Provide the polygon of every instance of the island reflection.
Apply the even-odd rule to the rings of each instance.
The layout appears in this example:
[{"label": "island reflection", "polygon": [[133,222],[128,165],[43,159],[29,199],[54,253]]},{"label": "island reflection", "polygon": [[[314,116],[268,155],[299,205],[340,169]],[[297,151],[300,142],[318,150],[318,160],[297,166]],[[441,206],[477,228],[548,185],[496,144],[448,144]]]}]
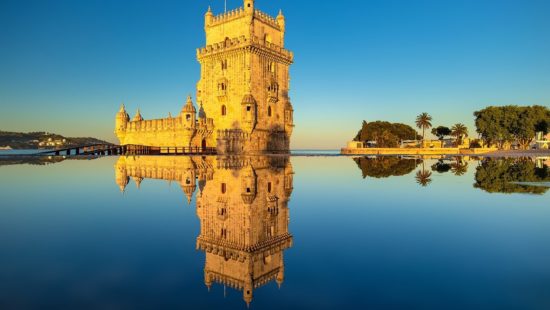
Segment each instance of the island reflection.
[{"label": "island reflection", "polygon": [[248,304],[252,301],[254,290],[274,280],[280,286],[284,280],[284,250],[292,246],[293,239],[288,230],[289,220],[288,203],[293,190],[293,171],[289,158],[285,156],[269,157],[262,156],[250,157],[232,157],[136,156],[134,157],[120,157],[115,166],[116,181],[121,191],[124,191],[131,177],[139,188],[143,179],[158,179],[179,182],[189,202],[196,191],[196,210],[200,223],[200,233],[197,239],[196,248],[205,252],[204,282],[208,289],[215,283],[230,287],[242,291],[244,300]]},{"label": "island reflection", "polygon": [[505,193],[509,194],[514,193],[539,194],[543,194],[547,192],[550,185],[550,171],[549,167],[550,161],[542,159],[514,159],[510,158],[502,159],[498,159],[486,158],[480,162],[476,170],[474,187],[478,188],[490,193]]},{"label": "island reflection", "polygon": [[450,173],[458,177],[468,174],[469,161],[476,165],[473,187],[489,193],[504,193],[509,194],[516,193],[544,195],[550,187],[550,159],[544,158],[475,158],[458,156],[454,157],[432,157],[428,156],[420,157],[367,157],[352,158],[362,173],[363,178],[385,178],[397,176],[406,176],[415,172],[414,179],[421,187],[432,185],[434,173],[441,174]]}]

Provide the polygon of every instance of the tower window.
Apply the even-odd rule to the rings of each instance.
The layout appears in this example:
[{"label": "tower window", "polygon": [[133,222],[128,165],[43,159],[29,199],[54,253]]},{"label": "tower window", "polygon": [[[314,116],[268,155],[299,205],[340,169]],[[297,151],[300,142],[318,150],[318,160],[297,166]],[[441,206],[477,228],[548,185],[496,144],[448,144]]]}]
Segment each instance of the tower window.
[{"label": "tower window", "polygon": [[272,188],[272,183],[270,182],[268,182],[267,186],[269,194],[270,192],[271,194]]},{"label": "tower window", "polygon": [[250,112],[251,110],[251,106],[247,106],[246,110],[248,111],[246,112]]},{"label": "tower window", "polygon": [[190,114],[186,114],[186,120],[189,121],[191,120],[191,115]]},{"label": "tower window", "polygon": [[271,117],[272,115],[272,110],[270,106],[268,108],[268,117]]},{"label": "tower window", "polygon": [[227,109],[225,105],[222,105],[221,110],[221,114],[222,116],[226,116],[227,114]]},{"label": "tower window", "polygon": [[221,63],[221,68],[222,70],[226,70],[228,67],[228,65],[227,60],[222,60]]},{"label": "tower window", "polygon": [[226,183],[222,183],[221,186],[221,193],[224,194],[225,194],[227,189],[226,187]]}]

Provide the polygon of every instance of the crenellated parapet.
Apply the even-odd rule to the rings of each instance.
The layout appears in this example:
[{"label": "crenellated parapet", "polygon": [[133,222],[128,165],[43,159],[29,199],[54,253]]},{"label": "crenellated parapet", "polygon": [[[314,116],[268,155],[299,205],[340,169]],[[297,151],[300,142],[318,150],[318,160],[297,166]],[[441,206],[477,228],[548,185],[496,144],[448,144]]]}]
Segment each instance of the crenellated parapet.
[{"label": "crenellated parapet", "polygon": [[185,105],[178,116],[174,117],[170,115],[166,118],[147,120],[143,118],[139,110],[131,121],[123,106],[117,115],[115,133],[120,141],[121,145],[136,145],[160,147],[168,146],[169,147],[203,147],[212,146],[212,135],[215,129],[213,119],[207,118],[205,114],[201,115],[197,121],[197,112],[192,101],[190,95]]},{"label": "crenellated parapet", "polygon": [[281,25],[279,24],[277,19],[273,17],[268,14],[257,9],[255,10],[254,11],[254,18],[258,19],[264,23],[276,29],[277,30],[281,31]]},{"label": "crenellated parapet", "polygon": [[253,52],[268,54],[273,57],[280,59],[283,63],[290,64],[293,62],[294,56],[293,52],[289,51],[274,43],[269,42],[265,40],[262,40],[256,36],[254,36],[249,39],[244,36],[239,36],[241,37],[226,40],[218,43],[212,44],[202,48],[197,49],[197,59],[200,61],[207,58],[215,56],[227,56],[227,54],[243,49],[247,49]]},{"label": "crenellated parapet", "polygon": [[236,9],[228,11],[213,17],[211,23],[207,26],[215,26],[232,21],[236,19],[242,18],[246,16],[246,12],[243,7],[241,7]]},{"label": "crenellated parapet", "polygon": [[294,60],[294,54],[285,48],[286,19],[281,10],[275,17],[256,9],[256,0],[243,0],[241,7],[215,16],[210,6],[204,16],[205,45],[195,51],[201,67],[199,80],[196,85],[196,96],[200,109],[197,117],[196,109],[190,99],[179,115],[158,119],[144,119],[139,112],[131,119],[123,107],[116,117],[115,132],[122,145],[133,145],[168,150],[201,150],[215,151],[219,154],[249,154],[288,153],[294,126],[292,105],[290,101],[290,66]]}]

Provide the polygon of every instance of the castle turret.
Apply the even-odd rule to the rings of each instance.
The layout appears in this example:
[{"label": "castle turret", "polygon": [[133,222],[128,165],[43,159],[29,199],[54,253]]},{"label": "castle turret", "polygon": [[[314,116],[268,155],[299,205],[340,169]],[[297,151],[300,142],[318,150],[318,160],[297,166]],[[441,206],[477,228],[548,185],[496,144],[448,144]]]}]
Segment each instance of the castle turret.
[{"label": "castle turret", "polygon": [[133,119],[132,121],[136,122],[137,121],[142,121],[143,119],[143,118],[140,113],[140,109],[138,107],[136,114]]},{"label": "castle turret", "polygon": [[[129,182],[129,177],[127,173],[126,167],[122,164],[117,164],[117,166],[115,166],[115,179],[118,186],[122,194],[125,190],[125,189]],[[124,157],[120,157],[119,162],[123,162],[124,161]]]},{"label": "castle turret", "polygon": [[253,168],[250,165],[242,170],[241,183],[242,181],[242,191],[241,196],[244,203],[248,205],[252,204],[256,197],[257,191],[257,180],[255,172]]},{"label": "castle turret", "polygon": [[192,97],[188,95],[186,104],[183,108],[181,112],[182,121],[185,128],[195,128],[196,126],[196,110],[192,101]]},{"label": "castle turret", "polygon": [[244,7],[247,14],[253,14],[254,10],[254,0],[244,0]]},{"label": "castle turret", "polygon": [[247,305],[248,308],[251,302],[252,302],[253,296],[253,282],[252,275],[250,275],[244,280],[243,298]]},{"label": "castle turret", "polygon": [[291,103],[289,99],[287,97],[286,100],[284,114],[284,118],[285,132],[288,138],[292,135],[294,127],[293,117],[293,113],[294,111]]},{"label": "castle turret", "polygon": [[281,41],[279,45],[284,48],[284,37],[286,29],[286,25],[285,18],[282,12],[282,10],[280,10],[276,20],[277,20],[277,24],[278,24],[281,30]]},{"label": "castle turret", "polygon": [[121,144],[122,144],[124,139],[126,128],[127,130],[127,125],[130,119],[128,113],[126,112],[124,104],[121,104],[120,110],[119,111],[116,116],[115,121],[115,134],[121,140]]},{"label": "castle turret", "polygon": [[257,104],[255,98],[250,94],[246,94],[243,98],[241,105],[241,117],[243,130],[250,134],[254,129],[256,125],[257,121]]},{"label": "castle turret", "polygon": [[187,198],[188,204],[190,204],[194,193],[196,190],[196,166],[191,157],[186,157],[183,162],[183,164],[181,167],[183,172],[182,177],[180,184]]},{"label": "castle turret", "polygon": [[213,14],[210,6],[209,5],[208,10],[205,15],[205,28],[209,26],[212,23],[214,15]]}]

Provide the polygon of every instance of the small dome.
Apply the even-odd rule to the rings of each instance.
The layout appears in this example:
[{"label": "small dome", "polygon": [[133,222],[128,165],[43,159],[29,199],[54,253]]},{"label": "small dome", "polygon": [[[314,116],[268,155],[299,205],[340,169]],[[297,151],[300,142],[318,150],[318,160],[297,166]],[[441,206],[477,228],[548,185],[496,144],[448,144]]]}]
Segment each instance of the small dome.
[{"label": "small dome", "polygon": [[143,119],[143,118],[140,113],[140,110],[138,109],[136,114],[133,120],[134,121],[142,121]]},{"label": "small dome", "polygon": [[203,107],[202,102],[199,109],[198,117],[201,119],[206,119],[206,114]]},{"label": "small dome", "polygon": [[189,113],[196,113],[196,110],[192,101],[192,100],[191,96],[188,96],[187,101],[185,106],[183,107],[182,112]]}]

